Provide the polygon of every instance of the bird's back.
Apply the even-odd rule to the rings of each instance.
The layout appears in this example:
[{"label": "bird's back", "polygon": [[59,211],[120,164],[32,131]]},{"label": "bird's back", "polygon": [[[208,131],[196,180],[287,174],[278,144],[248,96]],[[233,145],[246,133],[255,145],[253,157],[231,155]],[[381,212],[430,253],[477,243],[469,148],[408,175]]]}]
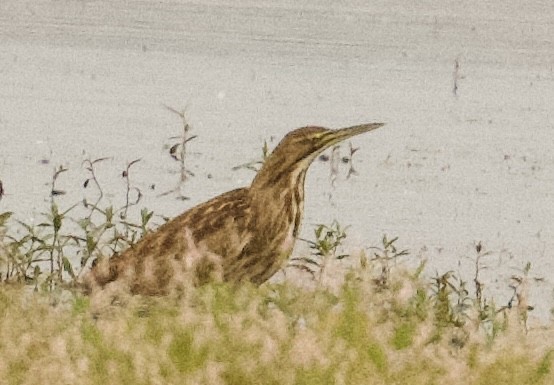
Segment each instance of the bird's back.
[{"label": "bird's back", "polygon": [[230,191],[194,207],[166,223],[156,230],[148,233],[138,242],[120,254],[104,260],[99,260],[93,267],[86,286],[103,286],[113,281],[125,281],[125,285],[130,287],[132,293],[155,295],[166,294],[178,287],[189,284],[198,284],[211,279],[223,279],[225,266],[240,258],[242,251],[249,240],[247,232],[250,217],[250,209],[248,189],[243,188]]}]

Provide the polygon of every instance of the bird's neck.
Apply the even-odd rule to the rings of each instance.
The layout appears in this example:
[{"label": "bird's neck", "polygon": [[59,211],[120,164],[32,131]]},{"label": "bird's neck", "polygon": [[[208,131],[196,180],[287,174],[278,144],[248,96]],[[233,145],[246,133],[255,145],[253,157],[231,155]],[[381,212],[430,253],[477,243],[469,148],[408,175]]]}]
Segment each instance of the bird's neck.
[{"label": "bird's neck", "polygon": [[280,161],[273,156],[271,154],[265,161],[252,182],[251,188],[255,190],[258,189],[264,189],[279,185],[286,184],[292,173],[290,164],[289,166],[286,161]]},{"label": "bird's neck", "polygon": [[254,181],[250,189],[252,206],[261,213],[267,212],[271,217],[266,220],[263,224],[275,229],[280,228],[282,229],[286,227],[292,231],[292,235],[296,237],[299,230],[302,217],[304,200],[304,185],[306,172],[306,168],[297,168],[282,174],[280,178],[268,179],[260,179]]},{"label": "bird's neck", "polygon": [[306,156],[298,160],[276,149],[265,161],[253,180],[251,187],[254,189],[259,189],[272,188],[276,186],[285,187],[298,184],[299,181],[303,187],[305,174],[310,165],[315,157],[316,153]]}]

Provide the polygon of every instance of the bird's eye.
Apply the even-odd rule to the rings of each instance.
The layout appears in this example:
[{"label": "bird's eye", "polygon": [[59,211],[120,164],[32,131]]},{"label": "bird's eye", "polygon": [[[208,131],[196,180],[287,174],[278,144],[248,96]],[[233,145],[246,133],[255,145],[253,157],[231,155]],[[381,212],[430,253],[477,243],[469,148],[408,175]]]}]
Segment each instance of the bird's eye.
[{"label": "bird's eye", "polygon": [[320,132],[317,132],[314,136],[314,138],[319,139],[327,133],[324,131]]}]

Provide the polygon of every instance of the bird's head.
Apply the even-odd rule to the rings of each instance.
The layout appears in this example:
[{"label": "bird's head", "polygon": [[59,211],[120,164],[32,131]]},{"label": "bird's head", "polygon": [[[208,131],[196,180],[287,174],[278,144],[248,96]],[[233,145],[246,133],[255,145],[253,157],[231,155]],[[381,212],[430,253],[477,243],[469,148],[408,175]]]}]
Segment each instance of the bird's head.
[{"label": "bird's head", "polygon": [[252,184],[253,186],[274,185],[284,176],[298,172],[305,171],[317,156],[326,149],[344,140],[360,134],[374,130],[384,125],[384,123],[369,123],[335,130],[322,127],[318,127],[310,126],[297,129],[288,133],[281,141],[265,161],[263,166],[256,176]]}]

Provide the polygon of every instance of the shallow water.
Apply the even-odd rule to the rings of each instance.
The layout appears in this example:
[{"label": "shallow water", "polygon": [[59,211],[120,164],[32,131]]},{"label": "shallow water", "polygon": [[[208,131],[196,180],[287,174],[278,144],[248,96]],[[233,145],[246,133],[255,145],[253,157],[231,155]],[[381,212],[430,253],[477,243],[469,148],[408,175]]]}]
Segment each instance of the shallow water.
[{"label": "shallow water", "polygon": [[[553,304],[554,196],[553,114],[554,86],[554,11],[548,2],[533,0],[523,7],[517,2],[424,1],[411,6],[399,0],[367,3],[362,1],[313,1],[306,5],[290,1],[179,2],[165,1],[3,1],[0,5],[0,174],[6,193],[0,203],[0,211],[15,211],[20,219],[31,220],[47,208],[53,167],[63,165],[70,170],[58,180],[58,187],[68,192],[62,202],[71,203],[82,199],[85,174],[81,162],[87,158],[112,157],[97,168],[108,199],[120,200],[125,190],[120,174],[129,160],[143,159],[133,167],[132,181],[145,194],[143,205],[172,217],[194,204],[232,188],[248,184],[254,174],[247,170],[232,171],[231,167],[258,159],[265,139],[272,148],[285,133],[294,128],[310,124],[339,127],[370,121],[387,122],[380,130],[351,140],[360,149],[353,157],[357,175],[346,180],[348,166],[341,163],[335,187],[330,184],[329,163],[317,161],[312,167],[306,185],[307,206],[302,236],[311,239],[314,223],[329,223],[335,218],[348,229],[350,247],[377,245],[384,233],[400,237],[399,244],[412,250],[413,259],[428,258],[430,274],[460,269],[465,279],[471,280],[473,248],[479,240],[492,252],[483,279],[501,303],[510,297],[509,277],[531,261],[531,274],[546,279],[532,285],[532,304],[537,306],[535,313],[546,319]],[[176,186],[178,168],[168,155],[169,138],[180,133],[180,119],[163,106],[186,110],[196,138],[190,144],[187,165],[196,174],[185,183],[183,193],[192,199],[184,202],[159,194]],[[348,153],[348,144],[341,146],[341,155]],[[307,247],[299,242],[297,253]]]}]

